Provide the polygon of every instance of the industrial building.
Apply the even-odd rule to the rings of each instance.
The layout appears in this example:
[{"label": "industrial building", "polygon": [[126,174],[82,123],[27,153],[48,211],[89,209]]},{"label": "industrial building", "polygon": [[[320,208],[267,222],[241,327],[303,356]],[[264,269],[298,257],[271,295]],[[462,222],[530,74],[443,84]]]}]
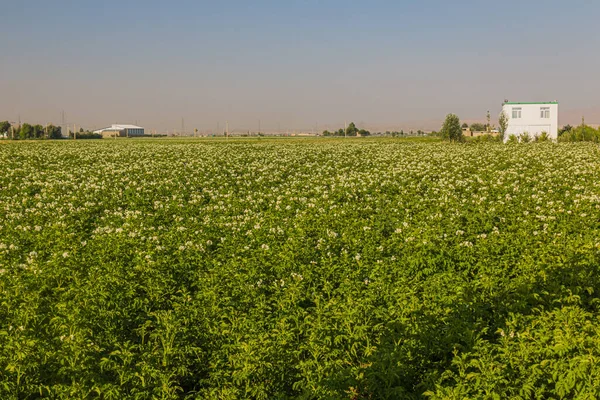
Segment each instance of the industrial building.
[{"label": "industrial building", "polygon": [[112,126],[94,131],[95,134],[100,134],[104,137],[129,137],[144,136],[144,129],[145,128],[133,125],[113,124]]},{"label": "industrial building", "polygon": [[537,103],[521,102],[511,102],[505,101],[503,105],[503,111],[508,118],[508,125],[505,137],[506,141],[511,135],[520,136],[527,133],[531,138],[541,135],[544,131],[548,135],[550,139],[556,141],[558,137],[558,102],[541,102]]}]

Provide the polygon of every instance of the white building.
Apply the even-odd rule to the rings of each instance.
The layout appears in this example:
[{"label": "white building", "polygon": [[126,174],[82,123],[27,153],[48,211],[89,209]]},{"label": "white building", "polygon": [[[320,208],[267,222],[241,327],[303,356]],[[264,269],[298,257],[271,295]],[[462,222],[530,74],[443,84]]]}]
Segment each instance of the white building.
[{"label": "white building", "polygon": [[144,136],[144,128],[139,126],[131,125],[113,124],[112,126],[94,131],[95,134],[100,134],[104,137],[121,137]]},{"label": "white building", "polygon": [[508,125],[505,137],[507,141],[510,135],[519,136],[523,134],[527,134],[532,138],[546,132],[552,140],[557,140],[558,134],[558,102],[552,102],[529,103],[525,102],[505,102],[502,109],[508,118]]}]

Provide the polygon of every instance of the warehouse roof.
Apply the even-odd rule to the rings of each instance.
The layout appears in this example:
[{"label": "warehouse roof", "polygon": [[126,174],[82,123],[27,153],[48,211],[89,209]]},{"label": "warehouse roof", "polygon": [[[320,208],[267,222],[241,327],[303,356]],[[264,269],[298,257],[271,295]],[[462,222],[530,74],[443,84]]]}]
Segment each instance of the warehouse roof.
[{"label": "warehouse roof", "polygon": [[94,133],[100,133],[103,131],[109,131],[129,129],[143,129],[145,128],[139,126],[126,124],[113,124],[112,126],[104,128],[94,131]]}]

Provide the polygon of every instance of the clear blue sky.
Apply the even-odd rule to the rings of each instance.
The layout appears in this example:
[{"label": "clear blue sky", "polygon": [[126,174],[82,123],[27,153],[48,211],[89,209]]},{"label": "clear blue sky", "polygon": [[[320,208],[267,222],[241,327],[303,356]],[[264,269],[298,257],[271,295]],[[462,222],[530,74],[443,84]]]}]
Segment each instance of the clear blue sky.
[{"label": "clear blue sky", "polygon": [[368,127],[431,124],[453,111],[465,119],[483,118],[489,108],[495,116],[503,100],[559,100],[563,112],[589,112],[589,120],[600,116],[600,32],[600,2],[594,0],[464,1],[429,0],[417,1],[196,1],[94,1],[0,0],[0,119],[21,119],[34,122],[59,122],[63,108],[69,121],[92,128],[116,122],[136,122],[157,130],[179,128],[184,116],[187,128],[213,129],[229,120],[231,128],[256,129],[260,118],[263,129],[307,129],[318,123],[320,128],[353,120]]}]

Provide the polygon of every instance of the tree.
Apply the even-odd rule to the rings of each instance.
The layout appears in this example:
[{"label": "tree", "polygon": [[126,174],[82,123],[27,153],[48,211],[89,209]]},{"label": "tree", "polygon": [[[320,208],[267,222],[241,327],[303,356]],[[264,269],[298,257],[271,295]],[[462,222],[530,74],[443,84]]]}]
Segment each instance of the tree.
[{"label": "tree", "polygon": [[58,139],[62,138],[61,127],[53,126],[55,125],[50,125],[47,127],[48,137],[51,139]]},{"label": "tree", "polygon": [[28,139],[32,138],[34,133],[34,129],[33,126],[27,123],[24,123],[21,127],[19,133],[19,138],[22,139]]},{"label": "tree", "polygon": [[11,126],[11,124],[7,121],[3,121],[1,122],[0,123],[0,135],[2,135],[7,134],[8,136]]},{"label": "tree", "polygon": [[462,132],[460,121],[458,116],[454,114],[448,114],[443,125],[441,129],[441,135],[443,139],[448,140],[452,142],[461,142],[464,140]]},{"label": "tree", "polygon": [[508,127],[508,117],[507,115],[503,110],[500,114],[498,124],[499,122],[499,126],[500,136],[501,138],[504,142],[506,132]]},{"label": "tree", "polygon": [[359,135],[362,136],[370,136],[371,134],[370,132],[364,129],[360,129],[358,132]]},{"label": "tree", "polygon": [[467,123],[463,123],[461,127],[464,129],[470,128],[469,127],[469,125]]},{"label": "tree", "polygon": [[357,135],[359,131],[353,122],[351,122],[346,129],[346,135],[349,136],[357,136]]},{"label": "tree", "polygon": [[489,131],[491,127],[490,121],[491,119],[490,111],[488,109],[486,117],[487,122],[486,131],[490,132]]},{"label": "tree", "polygon": [[482,123],[472,123],[470,129],[474,132],[479,132],[486,131],[486,125]]},{"label": "tree", "polygon": [[565,133],[570,132],[574,129],[573,128],[571,125],[567,124],[560,129],[558,133],[558,136],[562,136]]},{"label": "tree", "polygon": [[33,128],[32,138],[43,138],[44,134],[44,128],[42,125],[36,124],[38,125],[34,125]]}]

